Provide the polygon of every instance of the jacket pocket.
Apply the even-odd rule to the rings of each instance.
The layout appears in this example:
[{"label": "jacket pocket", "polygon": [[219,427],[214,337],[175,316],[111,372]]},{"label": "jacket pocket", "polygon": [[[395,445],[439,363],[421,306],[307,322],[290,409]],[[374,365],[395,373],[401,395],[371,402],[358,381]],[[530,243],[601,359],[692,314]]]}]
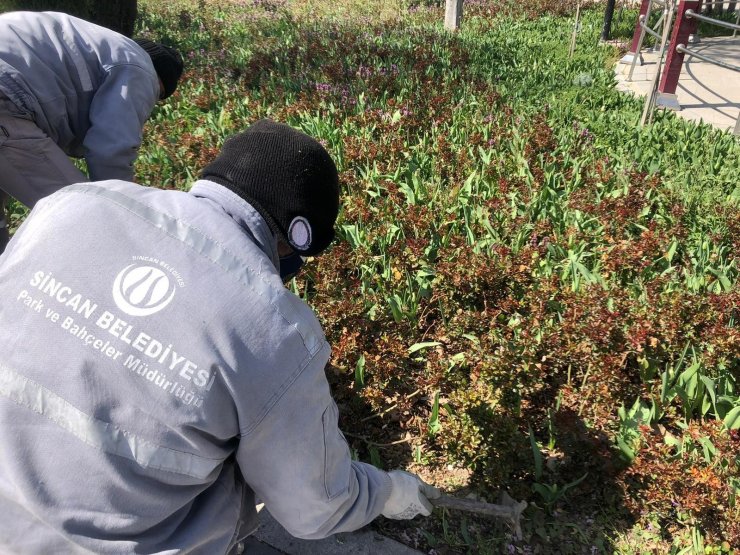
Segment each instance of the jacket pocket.
[{"label": "jacket pocket", "polygon": [[348,491],[351,472],[351,460],[349,447],[344,437],[338,427],[338,410],[336,404],[333,400],[325,410],[322,416],[322,420],[324,440],[324,483],[327,496],[330,500],[347,491]]}]

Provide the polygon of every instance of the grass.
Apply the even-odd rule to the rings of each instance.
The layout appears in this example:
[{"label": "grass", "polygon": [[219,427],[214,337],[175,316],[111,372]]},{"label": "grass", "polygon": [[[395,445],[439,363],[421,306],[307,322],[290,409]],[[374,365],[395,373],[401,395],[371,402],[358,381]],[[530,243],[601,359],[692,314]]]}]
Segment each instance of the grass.
[{"label": "grass", "polygon": [[[738,279],[740,192],[737,179],[740,145],[730,134],[659,112],[652,126],[637,128],[643,102],[617,92],[611,67],[621,52],[599,42],[601,10],[586,10],[574,57],[567,57],[573,18],[571,4],[466,2],[462,32],[451,34],[442,29],[443,7],[430,2],[206,1],[156,3],[140,1],[139,33],[176,44],[185,53],[188,68],[182,87],[150,118],[137,166],[137,180],[157,187],[187,189],[227,136],[266,116],[284,121],[322,140],[337,161],[344,191],[338,243],[291,286],[317,310],[333,348],[328,374],[353,453],[359,458],[385,468],[408,467],[451,493],[494,499],[502,489],[529,502],[521,543],[490,520],[448,512],[408,523],[379,520],[375,526],[409,544],[440,553],[726,553],[740,546],[737,499],[740,483]],[[635,12],[623,12],[614,35],[629,37]]]}]

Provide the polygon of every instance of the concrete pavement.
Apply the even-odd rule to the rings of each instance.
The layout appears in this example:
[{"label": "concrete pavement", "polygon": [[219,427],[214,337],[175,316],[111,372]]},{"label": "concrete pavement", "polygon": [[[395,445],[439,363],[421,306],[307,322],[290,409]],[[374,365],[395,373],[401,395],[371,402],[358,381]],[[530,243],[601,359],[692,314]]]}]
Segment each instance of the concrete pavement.
[{"label": "concrete pavement", "polygon": [[[686,55],[676,91],[677,98],[681,108],[676,114],[681,117],[696,121],[700,120],[713,126],[733,132],[740,110],[740,72],[735,71]],[[645,96],[649,90],[657,65],[658,53],[651,50],[643,50],[642,54],[644,62],[643,66],[635,65],[632,80],[628,81],[629,64],[618,63],[615,69],[619,90]],[[721,59],[727,63],[740,67],[740,35],[734,38],[729,37],[700,38],[700,44],[690,44],[690,48],[703,55]]]},{"label": "concrete pavement", "polygon": [[410,548],[392,539],[383,536],[367,528],[351,533],[343,533],[321,540],[303,540],[292,537],[284,529],[267,511],[258,507],[260,520],[260,527],[255,535],[245,543],[245,555],[375,555],[379,554],[388,555],[421,555],[422,552]]}]

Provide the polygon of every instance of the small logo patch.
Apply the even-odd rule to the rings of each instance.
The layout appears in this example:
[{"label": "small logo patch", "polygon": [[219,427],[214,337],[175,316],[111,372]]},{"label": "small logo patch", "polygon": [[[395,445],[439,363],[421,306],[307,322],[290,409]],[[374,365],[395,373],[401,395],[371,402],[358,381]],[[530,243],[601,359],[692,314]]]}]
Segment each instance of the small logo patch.
[{"label": "small logo patch", "polygon": [[290,242],[293,247],[299,250],[305,250],[310,247],[312,236],[312,232],[310,224],[307,219],[301,216],[297,216],[291,221],[288,231],[288,237]]},{"label": "small logo patch", "polygon": [[115,278],[112,292],[114,300],[119,309],[131,316],[146,316],[156,313],[169,304],[175,293],[176,286],[162,269],[151,265],[131,264],[122,270]]}]

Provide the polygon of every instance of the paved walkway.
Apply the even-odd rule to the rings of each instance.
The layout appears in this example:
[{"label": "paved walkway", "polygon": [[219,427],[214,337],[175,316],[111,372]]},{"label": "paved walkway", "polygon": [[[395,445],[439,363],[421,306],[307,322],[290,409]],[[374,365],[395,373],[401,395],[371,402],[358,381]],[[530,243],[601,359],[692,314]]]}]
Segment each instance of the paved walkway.
[{"label": "paved walkway", "polygon": [[300,540],[289,535],[269,514],[267,510],[259,510],[260,527],[254,537],[250,538],[245,545],[245,555],[373,555],[381,554],[386,555],[421,555],[421,552],[412,549],[396,541],[381,535],[369,529],[365,529],[350,533],[343,533],[321,540]]},{"label": "paved walkway", "polygon": [[[681,117],[697,121],[701,120],[716,127],[733,132],[740,110],[740,73],[686,55],[676,92],[681,109],[676,113]],[[618,63],[615,69],[619,90],[645,96],[649,90],[656,68],[658,53],[650,50],[642,50],[644,65],[635,67],[631,83],[626,80],[630,68],[629,64]],[[727,37],[701,38],[699,44],[688,45],[690,48],[704,55],[720,59],[736,66],[740,66],[740,33],[736,38]]]}]

